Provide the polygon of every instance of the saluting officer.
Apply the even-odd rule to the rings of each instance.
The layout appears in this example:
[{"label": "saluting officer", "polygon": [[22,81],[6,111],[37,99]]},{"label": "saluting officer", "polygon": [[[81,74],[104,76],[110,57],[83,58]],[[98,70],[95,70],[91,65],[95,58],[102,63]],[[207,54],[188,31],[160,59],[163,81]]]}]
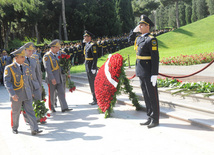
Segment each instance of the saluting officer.
[{"label": "saluting officer", "polygon": [[24,64],[25,58],[25,49],[26,48],[22,47],[17,50],[11,53],[15,55],[15,61],[11,64],[7,66],[6,66],[4,75],[5,85],[5,86],[8,91],[10,95],[10,99],[12,103],[11,121],[12,129],[12,130],[14,134],[18,134],[19,118],[22,105],[24,106],[24,109],[28,117],[32,135],[35,135],[42,132],[42,131],[38,129],[38,127],[34,111],[33,112],[32,101],[32,88],[31,81],[30,70],[29,66],[25,63]]},{"label": "saluting officer", "polygon": [[85,58],[85,66],[87,74],[90,87],[92,95],[93,95],[93,102],[88,104],[95,105],[97,104],[97,101],[94,90],[94,81],[96,76],[97,70],[97,57],[96,43],[95,45],[92,41],[92,36],[94,36],[93,34],[86,30],[85,29],[84,38],[84,42],[86,42],[84,50]]},{"label": "saluting officer", "polygon": [[140,125],[149,125],[146,127],[151,128],[159,125],[159,101],[157,87],[157,80],[159,65],[159,59],[158,44],[157,39],[150,35],[150,28],[154,26],[153,22],[145,15],[142,15],[139,24],[130,35],[130,40],[132,37],[132,40],[138,31],[142,34],[136,38],[135,41],[135,48],[137,56],[136,57],[136,74],[139,78],[140,79],[141,87],[145,101],[147,112],[148,120],[144,123],[140,123]]},{"label": "saluting officer", "polygon": [[67,102],[65,98],[64,80],[63,75],[61,71],[61,68],[58,61],[57,53],[59,50],[61,46],[60,44],[60,40],[56,39],[49,44],[50,48],[51,47],[50,51],[45,54],[43,58],[43,61],[46,72],[46,81],[48,85],[49,103],[49,108],[52,112],[56,112],[54,108],[55,98],[55,94],[57,90],[59,100],[60,102],[62,112],[73,110],[68,108]]}]

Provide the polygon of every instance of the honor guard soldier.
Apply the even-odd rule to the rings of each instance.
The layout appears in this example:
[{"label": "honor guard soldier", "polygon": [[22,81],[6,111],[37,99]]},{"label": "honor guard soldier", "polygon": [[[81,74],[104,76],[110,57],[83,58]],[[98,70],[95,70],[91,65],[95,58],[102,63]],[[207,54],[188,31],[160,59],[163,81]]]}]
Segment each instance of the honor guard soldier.
[{"label": "honor guard soldier", "polygon": [[19,120],[20,113],[22,104],[29,120],[29,124],[31,129],[31,135],[35,135],[42,132],[42,131],[38,129],[38,127],[34,111],[32,105],[32,87],[31,82],[30,69],[28,65],[24,63],[25,59],[25,49],[26,48],[22,47],[17,50],[11,53],[15,56],[15,61],[11,64],[5,67],[4,78],[5,82],[5,86],[8,91],[10,95],[10,99],[12,103],[11,121],[12,129],[12,130],[14,134],[18,134]]},{"label": "honor guard soldier", "polygon": [[135,41],[135,45],[134,45],[136,52],[136,75],[139,77],[144,98],[146,106],[148,119],[145,123],[140,123],[140,125],[149,125],[146,127],[151,128],[159,125],[159,101],[157,87],[157,80],[159,65],[159,59],[158,44],[157,39],[150,35],[150,28],[154,26],[153,22],[146,16],[142,14],[139,24],[130,35],[131,36],[129,37],[133,39],[137,32],[139,32],[142,34],[136,38]]},{"label": "honor guard soldier", "polygon": [[86,71],[88,78],[89,83],[92,95],[93,95],[93,102],[88,104],[95,105],[97,104],[97,101],[94,90],[94,81],[96,76],[97,70],[97,56],[96,43],[95,45],[92,41],[92,38],[93,34],[86,30],[85,29],[84,37],[84,41],[86,42],[84,50],[85,58],[85,65]]},{"label": "honor guard soldier", "polygon": [[61,107],[62,112],[64,112],[72,110],[73,109],[69,109],[65,97],[64,81],[63,76],[57,55],[57,53],[59,50],[61,46],[60,44],[60,40],[56,39],[57,40],[53,40],[49,45],[51,47],[50,51],[49,51],[44,55],[43,60],[44,65],[46,72],[46,81],[48,85],[49,104],[49,108],[52,112],[56,112],[54,108],[55,98],[55,94],[57,90],[59,100]]},{"label": "honor guard soldier", "polygon": [[8,54],[6,50],[4,48],[2,51],[2,57],[0,57],[0,62],[1,66],[0,64],[1,70],[0,68],[1,73],[1,77],[0,80],[1,78],[1,83],[4,84],[3,78],[4,72],[5,67],[13,62],[12,61],[12,60],[10,56],[8,56]]}]

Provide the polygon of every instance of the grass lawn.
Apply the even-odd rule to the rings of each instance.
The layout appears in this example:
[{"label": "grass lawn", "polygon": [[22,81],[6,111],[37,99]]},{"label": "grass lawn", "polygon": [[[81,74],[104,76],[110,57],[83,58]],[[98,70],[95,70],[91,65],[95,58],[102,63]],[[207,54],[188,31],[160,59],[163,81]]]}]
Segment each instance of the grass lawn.
[{"label": "grass lawn", "polygon": [[[209,53],[214,52],[214,15],[208,17],[193,23],[189,24],[171,32],[166,33],[161,35],[157,37],[159,46],[160,61],[163,57],[170,57],[177,56],[181,54],[187,55],[204,53],[207,52]],[[135,51],[133,46],[126,48],[117,52],[117,53],[121,54],[124,58],[128,57],[129,54],[130,58],[131,65],[135,65],[136,55]],[[85,71],[85,66],[83,65],[79,65],[81,66],[76,66],[71,69],[71,72],[74,73],[81,72]],[[107,55],[103,57],[98,59],[98,67],[101,67],[107,59],[109,55]]]}]

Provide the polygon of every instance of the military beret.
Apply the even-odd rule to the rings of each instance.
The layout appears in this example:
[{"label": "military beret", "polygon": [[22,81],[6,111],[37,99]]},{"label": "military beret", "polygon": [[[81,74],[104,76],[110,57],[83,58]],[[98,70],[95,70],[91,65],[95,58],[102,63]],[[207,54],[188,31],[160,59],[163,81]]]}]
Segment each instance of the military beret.
[{"label": "military beret", "polygon": [[154,26],[154,23],[145,15],[141,15],[139,24],[145,23],[146,24],[152,27]]},{"label": "military beret", "polygon": [[58,39],[56,39],[54,40],[47,46],[52,47],[61,47],[60,43],[62,42]]},{"label": "military beret", "polygon": [[33,42],[29,42],[24,45],[25,49],[30,50],[34,50],[35,49],[34,44]]},{"label": "military beret", "polygon": [[85,29],[84,34],[83,36],[87,36],[94,37],[94,35],[90,32],[86,30]]},{"label": "military beret", "polygon": [[21,56],[25,56],[25,47],[23,46],[11,53],[12,54],[15,56],[19,56],[17,55]]}]

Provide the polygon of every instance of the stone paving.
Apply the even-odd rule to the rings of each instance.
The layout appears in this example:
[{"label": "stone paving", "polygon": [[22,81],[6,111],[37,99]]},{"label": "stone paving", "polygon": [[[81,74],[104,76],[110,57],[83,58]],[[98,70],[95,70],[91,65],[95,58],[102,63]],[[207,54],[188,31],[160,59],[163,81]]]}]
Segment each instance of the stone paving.
[{"label": "stone paving", "polygon": [[[91,155],[127,155],[131,154],[136,155],[151,155],[155,154],[174,155],[214,155],[214,132],[210,130],[192,125],[182,121],[171,118],[161,117],[160,122],[160,126],[149,130],[146,126],[140,126],[139,123],[145,121],[146,117],[146,113],[141,111],[137,112],[133,107],[126,105],[116,105],[112,118],[104,119],[104,115],[98,113],[97,106],[90,106],[88,103],[92,101],[92,95],[76,91],[72,93],[67,92],[66,97],[70,108],[74,109],[72,112],[62,113],[60,107],[56,108],[57,112],[51,114],[51,117],[47,119],[48,124],[39,125],[40,129],[42,129],[43,133],[35,136],[31,136],[29,126],[25,124],[22,114],[20,118],[19,134],[16,135],[11,132],[10,121],[10,107],[9,96],[6,90],[3,86],[0,86],[0,118],[1,122],[0,133],[0,155],[20,155],[18,154],[27,155],[45,155],[50,154],[57,155],[61,154],[84,155],[86,154]],[[45,83],[44,85],[47,91],[47,86]]]}]

